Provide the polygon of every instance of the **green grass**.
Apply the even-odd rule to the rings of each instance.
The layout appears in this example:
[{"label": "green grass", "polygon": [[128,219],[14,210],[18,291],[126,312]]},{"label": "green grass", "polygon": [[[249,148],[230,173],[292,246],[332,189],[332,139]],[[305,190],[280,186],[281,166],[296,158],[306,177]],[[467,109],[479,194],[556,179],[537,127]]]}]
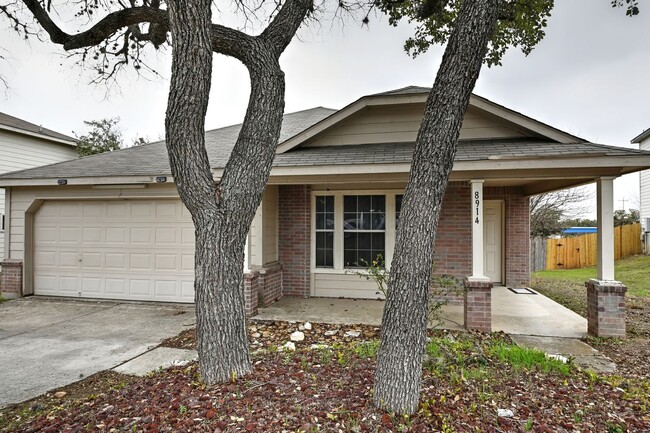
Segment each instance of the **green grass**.
[{"label": "green grass", "polygon": [[536,369],[544,373],[559,373],[566,376],[571,372],[572,366],[561,361],[547,357],[545,353],[541,351],[517,346],[500,342],[501,343],[494,343],[489,346],[487,351],[489,355],[509,364],[515,369],[524,370],[532,370]]},{"label": "green grass", "polygon": [[[650,256],[637,255],[618,260],[615,264],[615,275],[616,279],[624,283],[628,288],[628,295],[640,297],[650,297]],[[591,278],[596,278],[596,267],[588,267],[578,269],[541,271],[532,273],[533,279],[543,280],[547,283],[552,281],[557,282],[565,282],[578,284],[583,287],[584,282]]]}]

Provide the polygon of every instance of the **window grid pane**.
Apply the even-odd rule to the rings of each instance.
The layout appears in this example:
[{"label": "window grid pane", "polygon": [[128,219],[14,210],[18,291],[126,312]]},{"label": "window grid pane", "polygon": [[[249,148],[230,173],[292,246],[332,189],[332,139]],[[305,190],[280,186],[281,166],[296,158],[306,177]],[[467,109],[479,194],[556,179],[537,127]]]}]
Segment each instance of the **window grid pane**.
[{"label": "window grid pane", "polygon": [[334,196],[316,196],[315,230],[316,232],[316,256],[315,261],[316,267],[323,268],[333,268],[334,256],[334,223],[335,219],[334,204]]},{"label": "window grid pane", "polygon": [[344,266],[349,267],[366,267],[380,256],[385,258],[385,232],[386,200],[384,195],[365,195],[363,196],[344,196],[344,222],[343,226],[344,236]]}]

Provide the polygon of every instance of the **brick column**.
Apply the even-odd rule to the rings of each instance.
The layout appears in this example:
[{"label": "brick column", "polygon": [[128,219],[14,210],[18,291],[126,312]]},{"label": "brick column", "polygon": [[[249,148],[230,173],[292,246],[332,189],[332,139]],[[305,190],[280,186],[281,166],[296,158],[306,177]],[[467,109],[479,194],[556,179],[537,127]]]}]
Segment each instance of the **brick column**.
[{"label": "brick column", "polygon": [[2,270],[0,284],[0,289],[3,297],[7,299],[19,298],[22,294],[23,276],[23,264],[22,260],[12,259],[6,259],[1,264]]},{"label": "brick column", "polygon": [[245,308],[246,316],[250,318],[251,317],[257,315],[258,311],[258,301],[259,271],[249,271],[244,273],[243,284],[244,293],[245,297]]},{"label": "brick column", "polygon": [[627,287],[620,282],[616,281],[606,281],[595,279],[591,279],[585,283],[587,290],[588,316],[588,333],[593,336],[602,337],[612,337],[625,338],[626,334],[626,325],[625,321],[626,317],[625,298]]},{"label": "brick column", "polygon": [[310,272],[311,248],[311,187],[307,185],[281,185],[279,189],[279,215],[278,244],[279,261],[282,265],[282,296],[308,298],[310,293],[311,276]]},{"label": "brick column", "polygon": [[276,263],[268,264],[259,269],[259,278],[258,289],[259,301],[262,307],[266,307],[272,303],[282,298],[282,265],[277,262]]},{"label": "brick column", "polygon": [[493,285],[489,280],[481,279],[476,279],[469,277],[464,280],[465,292],[464,315],[464,324],[466,329],[471,329],[483,332],[491,332],[491,292]]}]

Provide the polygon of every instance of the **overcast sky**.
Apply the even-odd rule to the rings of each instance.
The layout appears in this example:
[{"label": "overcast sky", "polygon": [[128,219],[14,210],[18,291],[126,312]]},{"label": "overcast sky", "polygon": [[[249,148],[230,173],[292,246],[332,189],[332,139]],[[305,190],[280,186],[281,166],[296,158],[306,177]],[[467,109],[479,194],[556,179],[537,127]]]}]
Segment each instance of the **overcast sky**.
[{"label": "overcast sky", "polygon": [[[612,9],[609,0],[558,1],[549,22],[546,37],[528,58],[513,49],[503,58],[503,66],[489,69],[484,67],[474,93],[563,130],[597,143],[630,147],[630,140],[650,126],[650,36],[650,9],[642,7],[640,16],[628,19],[622,9]],[[83,132],[83,121],[119,116],[127,142],[139,135],[154,140],[163,136],[169,71],[169,51],[161,51],[152,62],[162,74],[162,78],[149,80],[126,76],[120,81],[120,89],[113,89],[107,100],[106,89],[87,85],[91,75],[81,73],[63,58],[62,51],[49,43],[34,41],[29,45],[15,35],[6,21],[0,21],[0,44],[10,52],[10,64],[0,64],[0,72],[9,82],[11,89],[5,96],[0,96],[0,111],[64,133]],[[287,84],[286,111],[291,112],[318,106],[341,108],[361,96],[411,85],[431,86],[442,54],[442,47],[433,47],[429,53],[414,60],[404,53],[402,45],[412,31],[406,24],[393,28],[379,17],[374,17],[369,26],[363,27],[351,20],[342,25],[324,17],[302,29],[281,58]],[[241,122],[246,108],[249,88],[247,71],[236,60],[215,56],[211,98],[206,124],[209,129]],[[638,206],[638,175],[634,173],[615,182],[616,207],[621,208],[621,199],[626,198],[626,208]]]}]

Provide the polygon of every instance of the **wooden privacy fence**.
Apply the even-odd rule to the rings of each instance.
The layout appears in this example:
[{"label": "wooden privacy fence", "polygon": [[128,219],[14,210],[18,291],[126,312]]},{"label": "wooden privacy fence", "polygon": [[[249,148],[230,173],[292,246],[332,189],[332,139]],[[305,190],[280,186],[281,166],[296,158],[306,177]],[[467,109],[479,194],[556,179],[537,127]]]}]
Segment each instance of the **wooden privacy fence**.
[{"label": "wooden privacy fence", "polygon": [[[531,240],[531,270],[571,269],[597,265],[597,233],[578,236],[556,239],[545,239],[535,238]],[[642,252],[641,233],[641,227],[639,223],[614,227],[614,250],[615,260]]]}]

